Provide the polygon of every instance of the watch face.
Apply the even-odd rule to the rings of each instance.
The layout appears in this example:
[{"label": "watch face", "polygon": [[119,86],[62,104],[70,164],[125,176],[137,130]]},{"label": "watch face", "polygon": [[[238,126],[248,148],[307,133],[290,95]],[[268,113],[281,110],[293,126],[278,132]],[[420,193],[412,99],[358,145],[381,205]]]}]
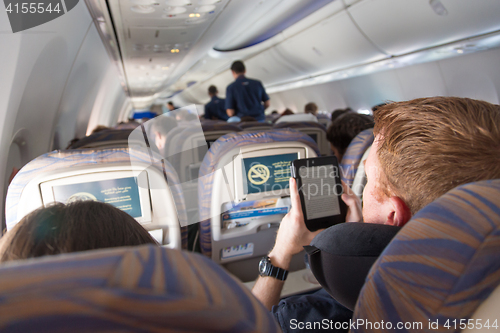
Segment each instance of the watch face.
[{"label": "watch face", "polygon": [[261,275],[265,273],[267,265],[267,258],[262,258],[260,262],[259,263],[259,272]]}]

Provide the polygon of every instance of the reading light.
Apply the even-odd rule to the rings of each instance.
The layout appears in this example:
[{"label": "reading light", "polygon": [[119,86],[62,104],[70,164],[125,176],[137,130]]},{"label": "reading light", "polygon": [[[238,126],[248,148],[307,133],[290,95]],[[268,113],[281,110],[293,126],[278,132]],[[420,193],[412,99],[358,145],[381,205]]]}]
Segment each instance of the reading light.
[{"label": "reading light", "polygon": [[179,49],[171,49],[171,53],[179,53]]},{"label": "reading light", "polygon": [[199,13],[190,13],[189,16],[191,18],[195,18],[196,17],[197,18],[201,16]]},{"label": "reading light", "polygon": [[204,5],[206,6],[201,6],[196,8],[196,11],[201,13],[205,13],[210,12],[214,10],[215,10],[216,6],[214,5]]},{"label": "reading light", "polygon": [[170,68],[168,66],[164,66],[163,68],[162,66],[162,70],[167,70]]},{"label": "reading light", "polygon": [[187,6],[191,5],[191,4],[190,0],[168,0],[164,3],[169,6]]},{"label": "reading light", "polygon": [[187,9],[183,7],[168,7],[164,9],[164,11],[166,14],[173,15],[181,14],[187,11]]},{"label": "reading light", "polygon": [[156,10],[151,6],[142,5],[138,5],[131,7],[131,9],[134,13],[135,12],[143,14],[153,13]]},{"label": "reading light", "polygon": [[199,0],[196,2],[200,5],[212,5],[218,2],[220,2],[220,0]]},{"label": "reading light", "polygon": [[155,2],[155,0],[129,0],[133,3],[139,5],[153,5]]}]

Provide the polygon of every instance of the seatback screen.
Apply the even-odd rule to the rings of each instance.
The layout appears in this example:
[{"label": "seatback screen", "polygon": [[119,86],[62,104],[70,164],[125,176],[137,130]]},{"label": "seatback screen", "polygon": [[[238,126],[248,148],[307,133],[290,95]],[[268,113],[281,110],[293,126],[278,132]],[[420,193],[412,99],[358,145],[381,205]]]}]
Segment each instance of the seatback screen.
[{"label": "seatback screen", "polygon": [[291,153],[287,154],[268,156],[244,158],[242,163],[244,178],[244,194],[251,194],[272,191],[279,191],[289,187],[289,178],[291,177],[290,166],[292,161],[298,158],[298,153]]},{"label": "seatback screen", "polygon": [[317,139],[317,134],[306,134],[313,139],[316,143],[318,142]]},{"label": "seatback screen", "polygon": [[125,178],[121,178],[82,183],[52,186],[55,201],[64,203],[68,203],[80,200],[91,200],[98,201],[110,204],[120,209],[135,218],[138,218],[142,216],[140,201],[139,192],[135,177],[129,177]]}]

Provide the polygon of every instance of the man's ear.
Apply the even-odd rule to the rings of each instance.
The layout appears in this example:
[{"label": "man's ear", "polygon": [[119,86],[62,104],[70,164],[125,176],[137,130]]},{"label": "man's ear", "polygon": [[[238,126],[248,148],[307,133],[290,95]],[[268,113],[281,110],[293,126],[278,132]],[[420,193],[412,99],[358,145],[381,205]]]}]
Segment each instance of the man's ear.
[{"label": "man's ear", "polygon": [[409,208],[404,201],[400,198],[396,196],[389,197],[389,201],[392,207],[391,213],[388,215],[386,223],[392,225],[402,227],[411,219],[411,212]]}]

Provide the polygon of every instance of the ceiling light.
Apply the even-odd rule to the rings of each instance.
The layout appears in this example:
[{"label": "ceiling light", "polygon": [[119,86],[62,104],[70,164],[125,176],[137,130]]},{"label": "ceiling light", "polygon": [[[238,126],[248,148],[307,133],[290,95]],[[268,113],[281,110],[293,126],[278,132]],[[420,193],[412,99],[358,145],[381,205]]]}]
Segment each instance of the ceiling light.
[{"label": "ceiling light", "polygon": [[212,11],[217,7],[214,5],[204,5],[206,6],[201,6],[196,9],[198,12],[203,13],[207,13]]},{"label": "ceiling light", "polygon": [[197,18],[201,16],[199,13],[190,13],[189,16],[191,18]]},{"label": "ceiling light", "polygon": [[164,66],[163,68],[162,66],[162,70],[167,70],[170,68],[168,66]]},{"label": "ceiling light", "polygon": [[187,6],[191,5],[191,1],[189,0],[166,0],[166,5],[171,6]]},{"label": "ceiling light", "polygon": [[152,6],[138,5],[131,7],[131,10],[134,12],[144,14],[153,13],[155,10]]},{"label": "ceiling light", "polygon": [[171,53],[179,53],[179,49],[171,49]]},{"label": "ceiling light", "polygon": [[440,0],[430,0],[430,2],[429,3],[435,13],[440,16],[444,16],[448,15],[448,11],[447,10],[441,2]]},{"label": "ceiling light", "polygon": [[216,3],[220,2],[220,0],[198,0],[197,3],[199,5],[212,5]]},{"label": "ceiling light", "polygon": [[369,109],[358,109],[357,112],[359,114],[368,115],[372,116],[370,115],[373,115],[373,111]]},{"label": "ceiling light", "polygon": [[164,9],[164,11],[166,14],[173,15],[181,14],[187,11],[187,9],[183,7],[168,7]]}]

